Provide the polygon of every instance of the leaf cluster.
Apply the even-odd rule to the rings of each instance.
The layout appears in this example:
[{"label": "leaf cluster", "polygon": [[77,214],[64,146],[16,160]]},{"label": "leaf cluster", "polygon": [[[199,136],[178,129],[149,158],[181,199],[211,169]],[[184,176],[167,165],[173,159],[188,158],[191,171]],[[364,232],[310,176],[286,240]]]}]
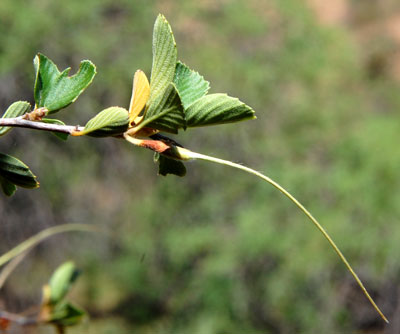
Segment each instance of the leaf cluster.
[{"label": "leaf cluster", "polygon": [[[241,121],[255,118],[253,109],[237,99],[224,94],[207,94],[210,87],[209,83],[197,72],[191,69],[182,62],[178,60],[175,40],[170,26],[164,16],[159,15],[156,20],[153,32],[153,60],[148,101],[143,111],[142,119],[136,127],[136,131],[144,127],[176,134],[179,129],[186,129],[192,127],[215,125]],[[173,160],[167,157],[156,154],[155,159],[159,164],[159,175],[173,174],[181,176],[185,175],[186,170],[182,162]],[[135,86],[133,93],[135,95]]]},{"label": "leaf cluster", "polygon": [[[86,135],[94,137],[125,137],[136,138],[151,137],[161,132],[177,134],[180,129],[229,123],[255,118],[253,110],[238,99],[221,93],[208,94],[210,85],[201,75],[178,60],[176,44],[171,27],[164,16],[160,14],[156,19],[153,32],[153,56],[150,83],[144,72],[139,70],[135,73],[130,110],[117,106],[106,108],[89,120],[83,128],[78,127],[70,132],[56,131],[52,132],[62,140],[66,140],[68,135],[79,136]],[[4,114],[2,118],[39,122],[61,126],[65,125],[61,120],[47,117],[75,102],[80,95],[92,82],[96,74],[96,67],[90,60],[82,60],[76,74],[69,76],[70,68],[60,71],[53,61],[39,53],[34,59],[35,80],[33,93],[36,104],[31,112],[30,102],[19,101],[12,104]],[[22,161],[6,154],[0,154],[0,184],[3,191],[7,196],[13,195],[17,187],[34,188],[39,186],[35,176]],[[185,166],[172,155],[170,150],[156,150],[154,144],[143,145],[156,151],[154,160],[159,163],[159,174],[163,175],[172,174],[184,176],[186,172]],[[2,126],[0,130],[0,136],[5,135],[11,130],[11,126]],[[168,139],[163,137],[160,145]]]}]

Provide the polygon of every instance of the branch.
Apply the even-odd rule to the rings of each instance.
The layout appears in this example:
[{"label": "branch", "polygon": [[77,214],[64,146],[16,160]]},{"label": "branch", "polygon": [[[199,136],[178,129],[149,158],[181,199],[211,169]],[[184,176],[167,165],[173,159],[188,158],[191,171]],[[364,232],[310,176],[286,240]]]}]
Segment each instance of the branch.
[{"label": "branch", "polygon": [[80,126],[51,124],[38,121],[32,121],[24,119],[23,120],[23,116],[13,118],[0,118],[0,126],[20,127],[46,131],[70,134],[77,131],[81,131],[85,128]]}]

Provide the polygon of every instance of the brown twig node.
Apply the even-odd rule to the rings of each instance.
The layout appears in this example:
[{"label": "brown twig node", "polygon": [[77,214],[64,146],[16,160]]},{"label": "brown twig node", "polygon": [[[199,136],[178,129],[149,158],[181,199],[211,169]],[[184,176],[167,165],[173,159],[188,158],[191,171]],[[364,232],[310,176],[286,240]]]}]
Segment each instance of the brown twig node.
[{"label": "brown twig node", "polygon": [[44,118],[43,117],[47,115],[48,111],[48,109],[44,107],[39,108],[35,109],[32,112],[24,114],[22,118],[27,120],[34,121],[40,121]]}]

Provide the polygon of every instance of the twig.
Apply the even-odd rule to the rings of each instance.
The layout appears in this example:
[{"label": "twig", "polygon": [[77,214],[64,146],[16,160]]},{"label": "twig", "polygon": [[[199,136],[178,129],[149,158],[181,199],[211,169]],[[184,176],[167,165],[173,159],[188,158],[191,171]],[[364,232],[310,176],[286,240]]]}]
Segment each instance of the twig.
[{"label": "twig", "polygon": [[20,127],[46,131],[56,132],[70,134],[74,131],[83,131],[84,127],[76,125],[77,126],[69,125],[63,125],[46,123],[38,121],[32,121],[24,119],[23,120],[23,116],[13,118],[0,118],[0,126]]}]

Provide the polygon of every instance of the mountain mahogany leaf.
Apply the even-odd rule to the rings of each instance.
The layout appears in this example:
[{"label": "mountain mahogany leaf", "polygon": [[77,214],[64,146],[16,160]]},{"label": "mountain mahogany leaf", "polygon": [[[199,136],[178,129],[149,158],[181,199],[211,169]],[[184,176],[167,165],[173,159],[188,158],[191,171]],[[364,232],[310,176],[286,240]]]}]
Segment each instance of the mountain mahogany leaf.
[{"label": "mountain mahogany leaf", "polygon": [[70,289],[72,285],[76,279],[79,275],[79,271],[76,269],[75,265],[72,261],[68,261],[59,266],[54,272],[51,277],[49,281],[50,292],[50,296],[48,302],[49,304],[54,305],[58,303],[63,299]]},{"label": "mountain mahogany leaf", "polygon": [[204,96],[193,103],[185,112],[187,127],[193,127],[204,126],[236,122],[255,118],[254,114],[254,110],[236,98],[231,97],[225,94],[212,94]]},{"label": "mountain mahogany leaf", "polygon": [[173,81],[177,59],[177,49],[171,27],[163,15],[159,14],[154,25],[153,36],[153,58],[150,85],[150,96],[147,105],[148,107],[160,97],[166,89],[169,84]]},{"label": "mountain mahogany leaf", "polygon": [[133,89],[130,103],[129,112],[129,120],[131,124],[135,122],[134,121],[139,115],[144,108],[149,98],[150,92],[150,86],[147,77],[143,71],[139,70],[134,74],[133,84]]},{"label": "mountain mahogany leaf", "polygon": [[194,71],[189,68],[184,64],[182,62],[178,61],[175,72],[174,81],[183,104],[185,110],[194,102],[198,99],[207,94],[209,87],[209,82],[204,79],[199,73]]},{"label": "mountain mahogany leaf", "polygon": [[[65,125],[65,123],[59,120],[55,119],[44,118],[43,117],[42,122],[51,124],[64,125]],[[53,132],[52,132],[55,136],[64,141],[65,141],[68,139],[68,135],[67,133]]]},{"label": "mountain mahogany leaf", "polygon": [[0,176],[1,176],[8,181],[18,186],[26,188],[35,188],[39,187],[39,183],[36,181],[36,177],[30,170],[28,166],[18,159],[12,156],[6,154],[0,153]]},{"label": "mountain mahogany leaf", "polygon": [[0,185],[2,189],[2,190],[5,195],[10,197],[11,196],[15,193],[16,189],[16,188],[15,184],[7,180],[0,176]]},{"label": "mountain mahogany leaf", "polygon": [[77,135],[87,135],[95,137],[105,137],[120,134],[126,131],[128,127],[129,119],[128,112],[126,109],[119,107],[110,107],[98,113],[95,117],[88,121],[83,131],[76,134]]},{"label": "mountain mahogany leaf", "polygon": [[[31,107],[30,103],[25,101],[17,101],[10,105],[2,117],[3,118],[13,118],[21,116],[30,111]],[[12,127],[3,126],[5,127],[0,127],[0,136],[4,135],[12,129]]]},{"label": "mountain mahogany leaf", "polygon": [[96,67],[90,60],[83,60],[80,64],[78,72],[74,75],[70,77],[68,75],[71,69],[69,67],[62,72],[60,72],[55,64],[47,57],[39,53],[34,60],[34,64],[36,75],[34,90],[34,98],[36,103],[36,107],[45,107],[50,113],[55,112],[65,107],[76,100],[80,94],[84,91],[91,82],[96,74]]},{"label": "mountain mahogany leaf", "polygon": [[185,128],[186,124],[185,124],[183,108],[179,95],[174,84],[170,83],[167,88],[158,100],[151,104],[146,113],[143,120],[140,124],[141,127],[145,126],[155,129],[172,133],[177,133],[179,128]]},{"label": "mountain mahogany leaf", "polygon": [[161,175],[165,176],[169,174],[173,174],[182,177],[186,175],[186,168],[184,164],[180,161],[168,158],[156,152],[154,161],[159,163],[159,169],[158,174]]}]

